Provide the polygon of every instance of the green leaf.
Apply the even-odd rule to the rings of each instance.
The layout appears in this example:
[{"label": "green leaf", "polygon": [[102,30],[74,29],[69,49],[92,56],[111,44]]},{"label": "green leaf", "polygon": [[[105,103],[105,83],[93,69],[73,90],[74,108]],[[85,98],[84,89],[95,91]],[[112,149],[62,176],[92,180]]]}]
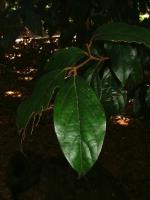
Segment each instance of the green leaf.
[{"label": "green leaf", "polygon": [[17,127],[19,131],[22,131],[22,129],[25,129],[30,120],[34,113],[33,104],[32,100],[30,98],[22,102],[19,106],[17,110],[17,114],[16,121]]},{"label": "green leaf", "polygon": [[110,41],[117,42],[121,41],[130,43],[133,42],[140,44],[144,44],[146,46],[150,47],[150,31],[144,28],[133,25],[129,25],[125,23],[110,23],[108,24],[104,24],[98,28],[97,29],[94,34],[93,40],[95,41],[98,40],[105,40]]},{"label": "green leaf", "polygon": [[103,107],[104,105],[105,112],[108,118],[109,117],[112,115],[117,115],[122,114],[123,111],[127,102],[127,98],[126,91],[119,85],[118,84],[112,75],[110,71],[111,70],[106,70],[99,84],[100,86],[101,100]]},{"label": "green leaf", "polygon": [[71,48],[67,48],[61,49],[57,51],[51,56],[50,57],[47,61],[47,63],[45,65],[45,69],[49,71],[55,70],[58,69],[63,69],[67,67],[73,66],[74,65],[78,62],[85,57],[85,55],[84,51],[76,47],[69,47]]},{"label": "green leaf", "polygon": [[114,44],[110,46],[107,42],[107,44],[105,44],[105,48],[107,52],[111,59],[111,67],[117,77],[120,81],[123,87],[124,87],[129,77],[129,76],[133,70],[134,69],[135,69],[138,64],[139,66],[139,62],[137,58],[137,50],[129,45],[127,44]]},{"label": "green leaf", "polygon": [[[99,64],[101,65],[93,65],[85,72],[84,77],[87,83],[92,87],[103,106],[106,114],[107,118],[111,116],[112,115],[117,115],[122,114],[123,111],[127,102],[127,96],[126,92],[118,82],[113,76],[109,69],[107,69],[103,72],[103,71],[104,70],[100,71],[103,65]],[[103,75],[102,76],[102,71],[103,73]]]},{"label": "green leaf", "polygon": [[99,76],[100,71],[102,68],[103,64],[97,63],[98,64],[94,64],[90,66],[84,74],[84,78],[89,85],[90,86],[92,87],[96,94],[99,99],[101,99],[101,85],[100,74]]},{"label": "green leaf", "polygon": [[56,88],[60,87],[64,80],[64,71],[55,70],[57,71],[50,72],[47,74],[41,77],[38,81],[33,92],[33,93],[30,98],[20,104],[17,111],[17,126],[19,130],[22,129],[24,129],[27,125],[32,115],[36,113],[40,113],[48,107],[53,94]]},{"label": "green leaf", "polygon": [[64,71],[56,70],[51,72],[50,72],[39,79],[36,85],[32,95],[31,96],[32,101],[34,102],[34,106],[35,112],[40,112],[48,107],[49,102],[53,94],[55,89],[59,87],[60,87],[64,80],[65,73]]},{"label": "green leaf", "polygon": [[63,152],[68,161],[72,167],[74,169],[81,175],[85,174],[93,165],[97,159],[101,150],[104,138],[106,127],[106,121],[104,112],[102,107],[93,90],[89,87],[85,81],[78,77],[73,77],[64,84],[59,93],[56,99],[54,110],[54,124],[56,133]]}]

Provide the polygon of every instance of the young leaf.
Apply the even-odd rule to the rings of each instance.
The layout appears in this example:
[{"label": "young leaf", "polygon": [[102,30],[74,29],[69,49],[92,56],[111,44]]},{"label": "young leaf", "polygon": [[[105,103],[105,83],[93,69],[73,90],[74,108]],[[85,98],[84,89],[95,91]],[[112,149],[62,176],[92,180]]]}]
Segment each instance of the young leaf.
[{"label": "young leaf", "polygon": [[110,23],[108,24],[104,24],[97,29],[94,34],[93,41],[98,40],[104,40],[116,42],[121,41],[131,43],[131,42],[135,42],[139,44],[143,44],[146,46],[150,47],[150,31],[144,28],[133,25],[129,25],[125,23]]},{"label": "young leaf", "polygon": [[93,90],[89,87],[85,81],[78,77],[73,77],[65,83],[58,94],[56,98],[54,110],[54,124],[56,133],[63,152],[68,161],[72,167],[74,169],[81,175],[85,174],[93,165],[97,159],[101,150],[104,138],[106,126],[106,121],[104,112],[102,107]]},{"label": "young leaf", "polygon": [[67,48],[61,49],[57,51],[50,57],[45,65],[45,69],[49,71],[51,71],[59,69],[64,69],[65,67],[69,67],[76,64],[78,62],[85,57],[84,51],[76,47],[69,47],[71,48]]},{"label": "young leaf", "polygon": [[55,70],[57,71],[50,72],[47,74],[41,77],[37,83],[32,95],[31,96],[30,98],[20,104],[17,111],[17,117],[16,121],[18,129],[24,129],[27,125],[32,115],[36,113],[40,113],[49,106],[49,103],[51,99],[55,89],[61,85],[64,80],[64,71],[63,71]]}]

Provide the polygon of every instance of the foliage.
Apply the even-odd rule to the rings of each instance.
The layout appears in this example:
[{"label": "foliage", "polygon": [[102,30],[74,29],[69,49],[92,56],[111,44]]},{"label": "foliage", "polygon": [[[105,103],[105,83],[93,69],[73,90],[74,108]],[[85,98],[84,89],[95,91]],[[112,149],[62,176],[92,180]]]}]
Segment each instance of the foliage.
[{"label": "foliage", "polygon": [[[32,114],[38,114],[49,107],[49,103],[56,88],[58,87],[61,89],[55,94],[56,98],[54,102],[54,125],[57,136],[63,152],[72,167],[82,175],[90,169],[97,159],[101,149],[104,138],[106,120],[103,108],[104,107],[106,115],[107,116],[114,114],[121,114],[126,104],[126,93],[124,88],[132,72],[139,64],[136,48],[128,44],[122,44],[119,37],[119,44],[109,43],[104,43],[105,50],[108,56],[94,55],[91,52],[94,40],[87,44],[87,51],[74,47],[59,50],[51,56],[46,64],[46,68],[50,71],[39,79],[30,99],[22,103],[19,107],[17,121],[18,128],[25,128]],[[129,42],[133,41],[138,43],[140,39],[145,45],[146,34],[143,39],[143,32],[147,34],[147,39],[149,38],[150,32],[140,27],[129,26],[128,31],[134,34],[127,34],[129,35],[124,42]],[[102,41],[107,34],[108,36],[108,31],[112,24],[107,24],[107,31],[102,29],[98,38],[101,40],[101,33],[103,34]],[[124,30],[123,26],[128,26],[125,24],[115,24],[123,39]],[[96,30],[96,35],[98,35],[101,27]],[[138,34],[137,42],[134,36],[135,34]],[[82,72],[80,74],[80,68],[84,68]],[[149,45],[149,39],[147,40],[146,45]],[[146,98],[148,100],[149,91]]]},{"label": "foliage", "polygon": [[[150,31],[139,24],[139,13],[147,11],[150,5],[150,1],[127,1],[121,2],[116,0],[102,1],[101,2],[94,0],[80,2],[72,0],[71,1],[49,0],[44,1],[40,0],[32,0],[9,1],[3,0],[0,5],[1,13],[1,24],[5,19],[9,22],[15,21],[9,29],[5,23],[0,30],[2,36],[0,44],[3,53],[9,47],[20,32],[21,28],[26,26],[35,34],[42,35],[42,31],[48,31],[49,37],[58,31],[60,33],[59,48],[55,53],[46,59],[44,67],[45,73],[37,82],[31,96],[20,105],[17,112],[17,126],[23,137],[30,121],[33,120],[33,127],[38,121],[43,111],[51,108],[54,102],[54,125],[57,137],[64,155],[70,164],[80,175],[84,175],[95,163],[100,153],[104,139],[107,119],[113,115],[123,114],[128,101],[131,96],[134,100],[134,112],[138,115],[143,107],[143,105],[145,110],[150,108],[149,87],[142,74],[147,66],[150,59],[148,54],[147,63],[144,59],[145,52],[149,52],[150,42]],[[9,32],[13,32],[12,36]],[[126,12],[130,13],[127,16]]]}]

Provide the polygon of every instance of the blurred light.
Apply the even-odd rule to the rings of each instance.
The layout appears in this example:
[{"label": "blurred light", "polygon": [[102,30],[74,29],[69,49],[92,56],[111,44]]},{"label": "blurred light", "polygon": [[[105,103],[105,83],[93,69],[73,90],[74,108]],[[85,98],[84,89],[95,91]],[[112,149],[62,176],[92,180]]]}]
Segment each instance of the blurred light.
[{"label": "blurred light", "polygon": [[17,74],[28,75],[28,74],[37,72],[37,69],[30,67],[28,67],[24,70],[17,70],[16,72]]},{"label": "blurred light", "polygon": [[18,79],[20,80],[29,81],[33,80],[33,77],[31,76],[27,76],[23,77],[19,77]]},{"label": "blurred light", "polygon": [[131,104],[134,102],[134,99],[129,99],[128,103]]},{"label": "blurred light", "polygon": [[69,22],[72,23],[74,22],[73,18],[69,17]]},{"label": "blurred light", "polygon": [[76,42],[77,40],[77,36],[76,33],[73,37],[73,38],[72,42]]},{"label": "blurred light", "polygon": [[15,7],[10,8],[15,11],[16,11],[17,8]]},{"label": "blurred light", "polygon": [[46,5],[45,8],[48,9],[52,6],[49,5]]},{"label": "blurred light", "polygon": [[[33,39],[33,37],[29,37],[31,38],[17,38],[15,41],[16,44],[20,44],[20,43],[25,45],[25,46],[29,44],[29,42],[30,44]],[[15,46],[15,45],[14,44],[14,46]]]},{"label": "blurred light", "polygon": [[23,42],[24,39],[22,38],[17,38],[15,41],[15,43],[20,44],[18,43]]},{"label": "blurred light", "polygon": [[18,55],[17,53],[17,57],[21,57],[22,56],[20,52]]},{"label": "blurred light", "polygon": [[6,55],[4,56],[10,60],[14,60],[15,59],[17,55],[14,53],[8,53],[10,54],[4,54]]},{"label": "blurred light", "polygon": [[17,49],[21,49],[17,46],[13,45],[13,48],[17,50]]},{"label": "blurred light", "polygon": [[22,97],[22,93],[20,91],[12,90],[8,90],[10,91],[5,91],[4,96],[7,97],[9,96],[15,98],[21,98]]},{"label": "blurred light", "polygon": [[149,18],[150,17],[149,13],[144,13],[146,14],[140,14],[139,17],[140,21],[142,21]]},{"label": "blurred light", "polygon": [[112,118],[113,119],[113,123],[118,124],[122,126],[126,126],[125,127],[129,125],[131,121],[131,119],[127,117],[119,115]]},{"label": "blurred light", "polygon": [[44,42],[48,44],[51,43],[50,40],[46,40],[48,41],[46,41]]}]

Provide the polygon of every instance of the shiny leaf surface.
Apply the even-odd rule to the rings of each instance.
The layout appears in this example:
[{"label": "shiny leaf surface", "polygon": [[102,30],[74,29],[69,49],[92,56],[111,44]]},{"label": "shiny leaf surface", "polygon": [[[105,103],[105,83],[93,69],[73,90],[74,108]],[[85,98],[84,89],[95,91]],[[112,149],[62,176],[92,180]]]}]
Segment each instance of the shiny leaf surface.
[{"label": "shiny leaf surface", "polygon": [[105,114],[104,113],[103,108],[100,104],[93,90],[89,87],[85,81],[78,77],[73,77],[64,84],[59,93],[56,99],[54,110],[54,124],[56,133],[63,152],[68,161],[72,167],[74,169],[81,175],[85,174],[93,165],[97,159],[101,150],[104,138],[106,126]]},{"label": "shiny leaf surface", "polygon": [[127,44],[121,44],[109,45],[112,47],[108,47],[108,44],[106,45],[105,46],[107,52],[107,48],[109,49],[108,52],[109,57],[110,55],[111,61],[111,67],[117,77],[120,81],[123,87],[124,87],[129,77],[129,76],[133,70],[134,69],[136,69],[136,66],[140,64],[139,63],[137,57],[137,50],[134,48]]},{"label": "shiny leaf surface", "polygon": [[125,23],[110,23],[108,24],[104,24],[97,29],[94,34],[93,40],[105,40],[110,41],[117,42],[121,41],[130,43],[133,42],[137,43],[142,44],[142,43],[147,46],[150,47],[150,31],[144,28],[132,25],[129,25]]}]

